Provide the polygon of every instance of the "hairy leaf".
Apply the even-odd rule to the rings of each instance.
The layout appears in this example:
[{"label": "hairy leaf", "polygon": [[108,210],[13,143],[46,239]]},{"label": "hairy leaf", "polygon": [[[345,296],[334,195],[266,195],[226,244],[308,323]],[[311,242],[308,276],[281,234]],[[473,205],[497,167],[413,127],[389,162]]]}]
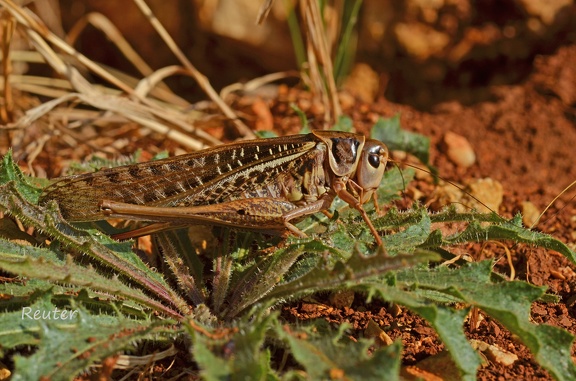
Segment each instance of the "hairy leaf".
[{"label": "hairy leaf", "polygon": [[[5,317],[1,317],[7,323],[13,321],[11,325],[1,325],[0,332],[5,333],[10,329],[19,329],[23,334],[34,338],[38,348],[30,357],[14,356],[15,372],[11,380],[68,379],[85,369],[90,365],[108,356],[116,354],[133,346],[136,341],[144,339],[164,340],[168,337],[173,336],[175,332],[165,328],[156,329],[155,325],[145,321],[128,319],[120,316],[102,315],[92,315],[81,308],[75,308],[60,310],[49,301],[49,294],[29,307],[31,311],[30,318],[24,314],[20,319]],[[63,311],[71,312],[72,318],[64,319]],[[34,320],[36,310],[40,312],[41,318]],[[19,328],[15,327],[13,323],[19,321],[21,325]],[[166,327],[173,322],[165,321]]]},{"label": "hairy leaf", "polygon": [[267,314],[263,308],[251,310],[252,318],[239,320],[236,329],[225,332],[219,332],[215,330],[208,330],[204,327],[199,328],[199,324],[189,321],[186,327],[193,342],[192,351],[195,359],[201,369],[202,376],[207,380],[219,380],[223,379],[238,380],[268,380],[273,374],[271,368],[269,351],[263,349],[265,337],[272,324],[277,318],[277,314]]},{"label": "hairy leaf", "polygon": [[342,324],[336,332],[328,331],[324,328],[313,325],[298,328],[285,325],[276,325],[276,332],[277,336],[287,343],[294,358],[305,370],[305,379],[319,380],[324,379],[380,380],[399,380],[401,344],[397,342],[389,346],[376,350],[369,356],[368,351],[371,341],[362,339],[358,342],[351,341],[345,334],[348,325]]},{"label": "hairy leaf", "polygon": [[0,163],[0,185],[5,184],[12,181],[16,184],[16,188],[21,195],[28,201],[36,204],[42,191],[41,183],[46,183],[46,180],[43,181],[36,179],[39,184],[35,185],[31,184],[31,178],[24,175],[18,166],[13,160],[11,149],[3,157]]},{"label": "hairy leaf", "polygon": [[[178,316],[177,312],[144,294],[141,290],[131,287],[123,282],[117,277],[106,277],[98,273],[94,268],[77,265],[69,259],[66,263],[58,260],[54,261],[36,254],[31,256],[25,255],[17,255],[0,252],[0,269],[20,276],[43,280],[59,284],[71,284],[80,287],[89,287],[93,290],[110,295],[112,299],[120,300],[125,299],[136,301],[141,304],[157,311],[165,313],[172,316]],[[40,251],[40,255],[44,250],[34,248],[30,248],[28,252]]]},{"label": "hairy leaf", "polygon": [[[397,296],[399,289],[412,290],[410,295],[428,308],[439,309],[439,306],[430,305],[426,300],[436,300],[433,294],[416,292],[419,290],[434,290],[439,294],[444,294],[470,306],[476,306],[497,320],[519,338],[533,353],[539,363],[550,371],[557,379],[570,380],[576,378],[576,369],[570,357],[570,349],[573,338],[570,334],[558,328],[544,325],[535,325],[530,322],[530,305],[544,293],[544,288],[531,285],[522,281],[494,281],[492,275],[493,261],[484,261],[477,263],[471,263],[457,269],[450,269],[446,267],[439,267],[432,269],[413,269],[403,270],[396,273],[397,287],[392,288],[372,285],[371,292],[378,292],[380,297],[407,306],[427,319],[434,327],[449,348],[450,335],[461,335],[461,330],[455,330],[453,322],[443,322],[431,318],[430,311],[423,310],[408,299]],[[454,359],[465,374],[471,374],[468,365],[478,365],[464,359],[466,351],[465,347],[459,346]],[[400,296],[405,295],[403,291]]]}]

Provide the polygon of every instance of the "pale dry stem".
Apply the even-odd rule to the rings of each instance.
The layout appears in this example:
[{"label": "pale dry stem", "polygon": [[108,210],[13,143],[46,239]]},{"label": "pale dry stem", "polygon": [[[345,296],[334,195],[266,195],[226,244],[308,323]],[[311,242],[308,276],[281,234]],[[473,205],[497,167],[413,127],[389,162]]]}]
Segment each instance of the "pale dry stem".
[{"label": "pale dry stem", "polygon": [[302,3],[304,25],[306,29],[306,36],[307,54],[312,88],[312,92],[321,97],[324,104],[329,105],[326,109],[325,119],[329,125],[338,120],[342,114],[336,85],[333,73],[333,67],[327,35],[322,18],[318,2],[313,0],[303,0]]},{"label": "pale dry stem", "polygon": [[[53,33],[29,10],[18,5],[12,0],[0,0],[0,3],[18,23],[18,28],[35,48],[35,52],[12,51],[12,59],[22,59],[26,61],[47,63],[66,80],[19,75],[4,81],[4,90],[9,89],[9,84],[14,83],[18,89],[55,98],[45,104],[28,110],[24,116],[15,122],[2,126],[3,130],[25,128],[42,117],[48,116],[53,120],[57,117],[65,124],[71,120],[81,121],[83,117],[98,118],[90,121],[91,124],[98,124],[114,115],[118,116],[117,121],[123,122],[132,121],[176,141],[182,146],[195,150],[220,143],[216,138],[191,125],[200,116],[198,112],[191,113],[190,104],[167,89],[161,82],[170,75],[189,75],[196,79],[227,116],[237,121],[237,117],[223,102],[214,91],[204,76],[194,68],[167,34],[144,2],[137,1],[149,19],[161,33],[171,48],[183,62],[184,66],[170,66],[153,72],[131,48],[107,19],[100,15],[92,14],[79,22],[73,30],[69,40],[73,42],[88,22],[98,25],[114,42],[133,64],[148,75],[139,80],[120,74],[111,69],[106,69],[74,49],[70,44]],[[91,84],[77,68],[88,70],[118,89]],[[95,112],[70,108],[70,101],[74,105],[84,104],[105,112]],[[250,134],[243,130],[244,136]]]},{"label": "pale dry stem", "polygon": [[220,109],[225,115],[233,121],[239,133],[245,137],[255,137],[254,132],[240,120],[232,110],[218,95],[205,76],[196,69],[177,45],[164,27],[155,16],[144,0],[134,0],[135,3],[148,19],[150,23],[159,34],[168,47],[182,64],[190,73],[190,74],[209,97]]}]

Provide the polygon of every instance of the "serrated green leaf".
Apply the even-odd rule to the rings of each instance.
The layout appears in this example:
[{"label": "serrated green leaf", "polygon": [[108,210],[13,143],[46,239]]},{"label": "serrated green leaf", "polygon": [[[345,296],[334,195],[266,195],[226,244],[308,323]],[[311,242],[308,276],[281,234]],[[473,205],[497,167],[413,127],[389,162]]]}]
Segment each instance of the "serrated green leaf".
[{"label": "serrated green leaf", "polygon": [[139,284],[169,305],[176,305],[183,314],[190,313],[189,306],[180,296],[171,289],[160,274],[154,272],[132,251],[129,243],[120,243],[115,241],[96,230],[84,230],[76,228],[62,218],[55,203],[50,203],[45,207],[34,205],[26,201],[17,190],[13,181],[0,186],[0,209],[4,209],[17,216],[26,224],[34,227],[40,231],[45,231],[63,245],[75,251],[88,255],[101,264],[113,271],[128,277],[134,282]]},{"label": "serrated green leaf", "polygon": [[[277,284],[296,261],[296,260],[308,250],[313,250],[315,246],[320,244],[313,241],[309,241],[303,244],[295,244],[280,250],[273,256],[264,259],[257,265],[251,267],[238,279],[232,287],[231,295],[228,297],[229,307],[225,312],[226,318],[232,318],[248,307],[259,301]],[[335,249],[333,253],[339,253]]]},{"label": "serrated green leaf", "polygon": [[[479,308],[497,320],[520,339],[532,352],[539,363],[553,374],[557,379],[564,380],[576,379],[576,369],[570,357],[570,350],[573,337],[568,333],[556,327],[541,325],[535,325],[530,322],[530,305],[544,294],[545,288],[534,286],[522,281],[504,281],[494,282],[492,275],[493,261],[485,261],[477,263],[471,263],[457,269],[450,269],[446,267],[438,267],[432,270],[418,269],[410,269],[396,272],[397,283],[405,288],[431,289],[456,298],[461,302]],[[406,303],[409,308],[414,307],[394,296],[397,289],[392,290],[387,289],[381,291],[381,297],[402,304]],[[444,342],[445,338],[441,333],[441,328],[434,326]],[[461,351],[453,360],[458,361]],[[424,313],[419,310],[414,310],[419,313]],[[410,294],[415,297],[415,293]]]},{"label": "serrated green leaf", "polygon": [[[33,313],[38,310],[42,318],[37,320],[25,317],[16,321],[27,328],[19,328],[28,335],[33,335],[37,342],[38,349],[30,357],[14,356],[15,370],[12,381],[48,379],[60,380],[69,379],[97,361],[130,347],[138,340],[154,338],[158,340],[167,334],[171,336],[177,332],[164,329],[156,331],[154,326],[150,322],[134,320],[116,316],[104,315],[93,316],[81,308],[74,308],[69,311],[75,312],[73,317],[65,320],[56,318],[57,314],[54,306],[47,297],[30,306]],[[166,327],[174,321],[164,321]]]},{"label": "serrated green leaf", "polygon": [[[98,273],[94,268],[78,265],[69,260],[65,263],[59,260],[55,261],[39,256],[37,252],[33,256],[23,255],[17,255],[9,253],[0,252],[0,269],[11,273],[30,278],[44,280],[55,283],[70,284],[80,287],[89,287],[93,290],[99,291],[119,300],[126,299],[130,299],[155,310],[166,314],[170,316],[179,316],[176,312],[166,306],[144,294],[141,290],[131,287],[123,282],[117,277],[106,277]],[[41,254],[44,250],[36,248],[30,248],[27,252],[33,252],[37,249]]]},{"label": "serrated green leaf", "polygon": [[402,252],[408,253],[412,251],[417,247],[427,241],[430,234],[431,226],[431,221],[428,215],[424,209],[422,209],[420,215],[420,219],[411,224],[404,230],[395,234],[390,234],[383,237],[383,243],[389,253],[394,254]]},{"label": "serrated green leaf", "polygon": [[[270,328],[273,321],[277,319],[277,314],[266,314],[263,308],[251,310],[250,318],[240,320],[235,333],[216,339],[212,339],[197,330],[198,322],[192,326],[189,321],[186,326],[192,340],[192,353],[201,370],[202,377],[207,380],[220,380],[224,379],[235,380],[269,380],[273,375],[270,365],[270,354],[268,350],[263,350],[266,333]],[[207,328],[202,328],[204,332]]]},{"label": "serrated green leaf", "polygon": [[65,254],[59,251],[33,246],[22,245],[0,238],[0,253],[4,253],[19,256],[29,256],[33,258],[43,258],[54,263],[61,264],[65,264]]},{"label": "serrated green leaf", "polygon": [[567,332],[559,328],[545,325],[535,325],[530,322],[530,305],[544,294],[545,289],[520,281],[511,282],[489,283],[480,286],[477,281],[474,285],[458,285],[457,292],[466,302],[481,309],[498,321],[521,340],[531,351],[540,365],[547,369],[557,380],[576,380],[576,367],[571,358],[571,348],[574,337]]},{"label": "serrated green leaf", "polygon": [[180,289],[191,301],[195,305],[197,305],[205,303],[203,275],[203,265],[193,249],[188,233],[186,229],[179,229],[175,231],[160,232],[154,238],[163,257],[166,264],[170,269],[174,275],[178,283]]},{"label": "serrated green leaf", "polygon": [[[4,351],[20,345],[37,345],[39,341],[38,334],[39,329],[38,322],[33,319],[26,318],[26,314],[29,310],[23,308],[34,308],[30,311],[42,310],[49,311],[54,308],[49,299],[51,295],[49,289],[37,292],[35,295],[29,295],[25,303],[20,303],[17,310],[13,310],[9,312],[5,309],[0,316],[0,350]],[[17,305],[18,301],[15,301],[13,308]]]},{"label": "serrated green leaf", "polygon": [[[433,219],[434,215],[429,213],[424,206],[416,205],[412,210],[400,211],[395,208],[390,208],[384,216],[373,219],[373,223],[377,230],[391,231],[395,231],[410,227],[410,226],[424,223],[428,225],[430,223],[435,222]],[[422,217],[426,215],[426,220]]]},{"label": "serrated green leaf", "polygon": [[355,253],[346,261],[339,261],[333,266],[319,265],[301,277],[280,284],[270,291],[268,297],[277,299],[284,298],[291,298],[305,294],[322,290],[332,290],[345,288],[366,282],[371,278],[384,275],[386,272],[402,268],[409,267],[416,264],[437,260],[438,256],[434,253],[421,251],[408,255],[398,255],[393,257],[386,255],[383,250],[374,255],[366,256]]},{"label": "serrated green leaf", "polygon": [[307,379],[315,380],[338,379],[365,380],[399,380],[399,375],[401,355],[401,345],[398,341],[391,345],[374,351],[372,355],[368,355],[368,349],[372,342],[362,339],[358,342],[351,341],[344,335],[347,325],[343,323],[336,332],[329,332],[324,328],[314,325],[298,328],[276,325],[276,333],[280,339],[285,341],[296,361],[303,366]]},{"label": "serrated green leaf", "polygon": [[[449,207],[439,213],[429,214],[431,223],[467,222],[469,223],[464,231],[458,232],[446,237],[442,237],[440,242],[440,231],[435,231],[434,236],[430,236],[427,242],[420,246],[430,249],[449,246],[466,242],[482,242],[490,240],[503,241],[510,241],[530,244],[559,252],[565,256],[574,263],[576,263],[576,253],[562,242],[547,234],[530,230],[522,226],[521,215],[508,220],[495,213],[480,213],[474,212],[460,213],[453,207]],[[390,209],[386,215],[373,220],[373,223],[377,230],[397,229],[401,227],[417,224],[421,216],[423,207],[417,207],[411,210],[400,212],[395,209]]]},{"label": "serrated green leaf", "polygon": [[453,244],[463,242],[474,241],[479,242],[491,240],[498,240],[496,241],[509,240],[515,242],[532,244],[541,247],[556,251],[564,255],[571,261],[576,264],[576,253],[565,244],[547,234],[533,231],[518,225],[517,219],[505,220],[499,217],[498,222],[484,227],[477,221],[472,221],[464,232],[448,238],[444,241],[448,244]]},{"label": "serrated green leaf", "polygon": [[458,311],[450,308],[430,303],[416,294],[402,290],[396,287],[392,287],[381,284],[369,284],[363,285],[360,289],[368,291],[371,298],[374,294],[387,301],[403,305],[425,318],[438,334],[452,355],[454,362],[461,372],[462,379],[466,381],[472,381],[476,380],[476,372],[481,363],[480,358],[468,342],[463,330],[463,326],[467,311],[463,310]]},{"label": "serrated green leaf", "polygon": [[6,184],[9,182],[14,182],[15,187],[25,199],[32,203],[37,203],[39,197],[42,191],[42,188],[31,184],[31,178],[23,174],[18,165],[13,161],[12,152],[10,149],[2,158],[0,165],[0,185]]},{"label": "serrated green leaf", "polygon": [[[400,214],[395,209],[391,209],[385,216],[372,220],[377,230],[386,230],[393,229],[397,230],[401,226],[407,226],[405,229],[397,233],[391,233],[387,234],[382,237],[383,244],[389,254],[393,255],[399,253],[410,253],[416,248],[428,241],[430,235],[431,221],[427,212],[424,208],[420,208],[416,213]],[[373,237],[368,228],[358,216],[354,216],[359,222],[355,223],[342,217],[341,219],[344,223],[338,224],[336,230],[330,234],[330,238],[334,246],[339,248],[344,251],[349,252],[353,250],[359,250],[364,253],[371,252],[366,248],[373,243]],[[352,218],[351,214],[345,213],[348,218]]]}]

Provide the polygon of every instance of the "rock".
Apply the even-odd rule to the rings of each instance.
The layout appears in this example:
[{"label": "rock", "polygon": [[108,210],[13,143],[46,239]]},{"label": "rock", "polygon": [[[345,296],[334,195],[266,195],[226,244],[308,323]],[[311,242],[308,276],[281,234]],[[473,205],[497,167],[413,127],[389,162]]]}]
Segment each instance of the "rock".
[{"label": "rock", "polygon": [[331,293],[329,298],[330,304],[334,307],[339,308],[350,307],[354,301],[354,297],[355,293],[351,290],[342,290],[336,291]]},{"label": "rock", "polygon": [[356,102],[356,101],[353,95],[348,92],[348,91],[344,90],[339,92],[339,97],[340,105],[343,110],[347,110],[353,108]]},{"label": "rock", "polygon": [[471,181],[461,190],[452,184],[446,183],[441,183],[434,192],[433,197],[434,201],[430,206],[437,210],[449,204],[454,204],[457,211],[462,212],[473,210],[484,213],[493,212],[497,212],[503,200],[503,186],[497,181],[490,178],[484,178]]},{"label": "rock", "polygon": [[403,379],[410,380],[440,381],[460,380],[461,376],[459,371],[448,351],[442,351],[419,362],[414,366],[406,367],[402,368],[402,373]]},{"label": "rock", "polygon": [[553,24],[559,13],[568,9],[572,4],[572,0],[520,0],[516,2],[518,7],[528,15],[539,18],[544,24],[549,25]]},{"label": "rock", "polygon": [[473,348],[481,352],[485,355],[487,359],[493,362],[501,364],[506,366],[510,366],[518,360],[518,356],[499,347],[495,345],[491,345],[479,340],[472,339],[470,342]]},{"label": "rock", "polygon": [[450,160],[457,165],[463,167],[467,168],[474,164],[476,160],[476,156],[473,149],[471,145],[466,138],[462,136],[452,132],[447,132],[444,137],[444,141],[445,151]]},{"label": "rock", "polygon": [[415,57],[420,60],[425,60],[436,54],[440,54],[450,42],[450,37],[445,33],[439,31],[423,23],[399,23],[395,25],[394,33],[399,45],[411,56]]},{"label": "rock", "polygon": [[[493,211],[497,213],[503,199],[503,187],[500,182],[497,181],[490,178],[485,178],[483,179],[479,179],[469,183],[465,189],[477,199],[472,198],[470,195],[464,195],[462,201],[467,205],[478,211],[487,213]],[[482,203],[478,202],[476,199],[480,200]]]},{"label": "rock", "polygon": [[378,324],[371,319],[370,319],[364,332],[364,336],[367,338],[375,338],[375,346],[380,347],[391,345],[393,341],[384,330],[382,330]]},{"label": "rock", "polygon": [[528,201],[524,201],[521,203],[522,213],[522,218],[524,225],[530,228],[536,224],[540,216],[540,212],[537,208],[532,202]]},{"label": "rock", "polygon": [[354,66],[350,74],[344,82],[343,88],[351,93],[359,97],[363,102],[370,103],[374,102],[378,93],[380,82],[379,76],[369,65],[362,63],[356,63]]}]

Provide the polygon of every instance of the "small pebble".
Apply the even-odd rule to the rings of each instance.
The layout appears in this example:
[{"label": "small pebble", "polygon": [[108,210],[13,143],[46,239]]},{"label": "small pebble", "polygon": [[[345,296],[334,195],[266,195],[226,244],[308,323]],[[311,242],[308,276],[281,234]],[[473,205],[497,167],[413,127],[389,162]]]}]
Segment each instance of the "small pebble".
[{"label": "small pebble", "polygon": [[540,211],[537,208],[532,202],[528,201],[524,201],[521,203],[522,213],[522,218],[524,225],[530,228],[536,224],[540,215]]},{"label": "small pebble", "polygon": [[352,304],[354,300],[355,293],[351,290],[338,290],[340,291],[335,291],[330,294],[329,300],[331,305],[337,308],[349,308]]},{"label": "small pebble", "polygon": [[474,164],[476,160],[476,156],[473,149],[471,145],[466,138],[462,136],[452,132],[447,132],[444,137],[444,144],[447,155],[452,162],[459,166],[467,168]]},{"label": "small pebble", "polygon": [[343,110],[347,110],[352,108],[355,105],[356,101],[353,96],[349,92],[343,91],[339,93],[339,97],[340,105]]},{"label": "small pebble", "polygon": [[[490,178],[485,178],[481,179],[478,179],[471,182],[467,185],[466,190],[468,191],[476,198],[475,200],[467,195],[464,196],[462,201],[466,204],[481,212],[487,213],[493,211],[497,212],[503,200],[503,187],[500,182],[497,181]],[[484,204],[481,204],[476,200],[479,199]]]},{"label": "small pebble", "polygon": [[470,342],[473,348],[483,353],[490,361],[501,364],[506,366],[510,366],[518,360],[518,356],[501,348],[496,345],[491,345],[485,342],[479,340],[472,339]]},{"label": "small pebble", "polygon": [[368,323],[364,332],[364,336],[367,338],[375,338],[376,340],[375,344],[379,347],[391,345],[393,341],[385,331],[381,329],[379,325],[374,321],[371,318]]}]

